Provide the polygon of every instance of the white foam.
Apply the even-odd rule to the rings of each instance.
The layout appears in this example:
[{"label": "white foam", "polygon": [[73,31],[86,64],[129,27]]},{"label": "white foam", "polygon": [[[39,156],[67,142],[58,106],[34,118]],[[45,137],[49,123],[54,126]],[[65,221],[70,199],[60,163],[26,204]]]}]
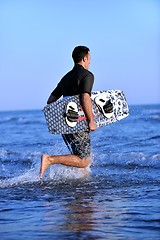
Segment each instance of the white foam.
[{"label": "white foam", "polygon": [[49,167],[44,174],[43,178],[41,180],[39,176],[40,164],[38,163],[33,168],[18,176],[11,178],[0,180],[0,188],[13,187],[25,184],[31,184],[39,182],[53,180],[57,182],[58,181],[65,181],[71,179],[78,179],[86,177],[90,172],[90,168],[89,167],[85,169],[81,169],[70,167],[62,166],[58,165],[54,165]]}]

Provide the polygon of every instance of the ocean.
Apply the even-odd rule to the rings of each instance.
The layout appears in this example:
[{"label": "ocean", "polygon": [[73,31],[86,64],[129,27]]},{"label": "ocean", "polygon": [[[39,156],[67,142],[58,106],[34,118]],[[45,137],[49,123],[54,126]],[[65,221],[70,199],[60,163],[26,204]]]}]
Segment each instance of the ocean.
[{"label": "ocean", "polygon": [[42,180],[39,178],[40,160],[42,152],[53,155],[69,153],[60,135],[53,135],[49,133],[42,110],[20,111],[12,111],[0,112],[0,225],[0,233],[1,239],[6,240],[29,239],[33,240],[44,239],[57,239],[92,240],[107,239],[111,240],[120,239],[155,239],[160,239],[160,105],[139,105],[135,106],[129,106],[130,111],[130,115],[126,118],[120,121],[98,129],[91,133],[91,142],[93,157],[93,163],[90,168],[90,172],[88,176],[84,176],[79,169],[57,165],[52,166],[46,171]]}]

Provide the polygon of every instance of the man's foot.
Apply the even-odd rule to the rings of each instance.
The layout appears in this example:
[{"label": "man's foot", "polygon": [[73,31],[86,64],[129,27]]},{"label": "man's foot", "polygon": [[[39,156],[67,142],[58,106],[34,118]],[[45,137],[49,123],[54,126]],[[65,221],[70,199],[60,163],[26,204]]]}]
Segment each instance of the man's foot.
[{"label": "man's foot", "polygon": [[43,154],[41,157],[41,162],[40,175],[41,179],[46,169],[49,167],[50,163],[48,159],[49,155]]}]

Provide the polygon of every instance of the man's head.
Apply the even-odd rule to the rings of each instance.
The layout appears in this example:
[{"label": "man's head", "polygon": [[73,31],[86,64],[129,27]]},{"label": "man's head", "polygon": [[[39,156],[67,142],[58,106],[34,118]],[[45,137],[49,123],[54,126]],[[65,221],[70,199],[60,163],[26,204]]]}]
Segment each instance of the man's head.
[{"label": "man's head", "polygon": [[78,46],[76,47],[75,47],[72,53],[72,57],[75,64],[79,64],[83,66],[84,68],[88,70],[90,63],[90,51],[88,47],[84,46]]}]

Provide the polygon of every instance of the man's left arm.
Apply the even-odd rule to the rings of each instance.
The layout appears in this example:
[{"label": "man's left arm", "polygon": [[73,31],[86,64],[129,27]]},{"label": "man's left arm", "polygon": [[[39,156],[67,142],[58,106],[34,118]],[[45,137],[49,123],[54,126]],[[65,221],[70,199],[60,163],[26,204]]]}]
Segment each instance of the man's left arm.
[{"label": "man's left arm", "polygon": [[49,104],[58,100],[62,95],[62,91],[59,85],[59,83],[57,86],[52,92],[49,97],[47,101],[47,104]]}]

